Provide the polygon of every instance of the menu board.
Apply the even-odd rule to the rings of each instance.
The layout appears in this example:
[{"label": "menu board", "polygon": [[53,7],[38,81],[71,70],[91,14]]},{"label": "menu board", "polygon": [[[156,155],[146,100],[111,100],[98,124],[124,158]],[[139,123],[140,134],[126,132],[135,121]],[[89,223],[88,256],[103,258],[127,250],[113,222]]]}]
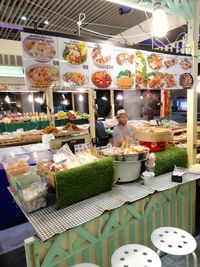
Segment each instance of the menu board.
[{"label": "menu board", "polygon": [[192,67],[192,58],[179,55],[170,55],[152,52],[143,51],[137,50],[136,53],[136,89],[149,89],[153,90],[166,89],[187,89],[191,88],[193,84]]},{"label": "menu board", "polygon": [[59,78],[59,66],[58,53],[57,38],[49,36],[25,33],[21,33],[22,46],[23,50],[23,59],[25,74],[25,85],[28,90],[32,90],[51,87],[60,87]]},{"label": "menu board", "polygon": [[25,73],[25,79],[26,87],[30,90],[52,87],[56,89],[78,88],[97,89],[141,90],[144,89],[156,90],[163,89],[188,89],[193,87],[193,72],[192,57],[188,56],[164,54],[114,46],[110,44],[89,42],[64,38],[28,33],[21,33],[23,52],[23,58]]},{"label": "menu board", "polygon": [[112,55],[113,51],[113,46],[105,44],[92,43],[88,43],[89,59],[89,68],[90,82],[90,86],[91,88],[100,89],[113,89],[113,59]]},{"label": "menu board", "polygon": [[117,47],[113,47],[114,63],[114,87],[118,89],[128,90],[130,89],[134,89],[135,87],[135,50],[131,49]]},{"label": "menu board", "polygon": [[58,38],[59,55],[60,65],[60,75],[61,87],[64,88],[68,87],[72,88],[85,87],[89,88],[89,82],[88,59],[88,53],[87,42],[68,39],[62,38]]}]

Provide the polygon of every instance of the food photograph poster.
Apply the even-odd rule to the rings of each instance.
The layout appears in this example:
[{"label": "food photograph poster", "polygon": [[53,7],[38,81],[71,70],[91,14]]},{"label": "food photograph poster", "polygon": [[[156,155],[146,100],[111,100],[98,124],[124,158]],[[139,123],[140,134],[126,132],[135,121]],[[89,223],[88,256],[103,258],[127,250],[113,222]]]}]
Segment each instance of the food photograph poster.
[{"label": "food photograph poster", "polygon": [[118,47],[110,44],[89,42],[58,37],[28,33],[21,33],[22,46],[23,50],[23,63],[24,67],[26,88],[32,90],[51,87],[55,89],[75,89],[79,88],[96,89],[137,90],[147,89],[151,90],[168,89],[190,89],[193,85],[193,74],[192,57],[183,55],[176,55],[145,51],[122,47]]}]

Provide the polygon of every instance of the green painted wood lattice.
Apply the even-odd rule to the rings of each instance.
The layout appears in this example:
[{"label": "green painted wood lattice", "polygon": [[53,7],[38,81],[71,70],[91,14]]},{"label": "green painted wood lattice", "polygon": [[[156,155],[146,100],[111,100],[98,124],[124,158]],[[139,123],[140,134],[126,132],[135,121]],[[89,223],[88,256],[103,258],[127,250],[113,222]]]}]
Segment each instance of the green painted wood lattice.
[{"label": "green painted wood lattice", "polygon": [[194,233],[195,209],[195,195],[196,183],[193,181],[159,193],[157,193],[130,204],[126,204],[121,207],[105,213],[101,216],[82,225],[58,235],[43,243],[34,237],[25,240],[25,246],[27,262],[27,267],[67,267],[82,262],[91,262],[103,267],[109,267],[112,253],[120,246],[129,243],[140,243],[152,247],[150,239],[151,232],[156,228],[160,226],[172,226],[179,227],[191,233]]}]

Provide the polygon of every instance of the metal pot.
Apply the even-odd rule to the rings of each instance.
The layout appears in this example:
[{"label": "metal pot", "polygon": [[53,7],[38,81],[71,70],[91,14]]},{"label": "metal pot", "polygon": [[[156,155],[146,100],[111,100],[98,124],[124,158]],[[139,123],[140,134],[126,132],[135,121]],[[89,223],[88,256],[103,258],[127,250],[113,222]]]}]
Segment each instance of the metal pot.
[{"label": "metal pot", "polygon": [[139,178],[141,170],[141,161],[115,161],[115,182],[119,182],[120,183],[133,181]]}]

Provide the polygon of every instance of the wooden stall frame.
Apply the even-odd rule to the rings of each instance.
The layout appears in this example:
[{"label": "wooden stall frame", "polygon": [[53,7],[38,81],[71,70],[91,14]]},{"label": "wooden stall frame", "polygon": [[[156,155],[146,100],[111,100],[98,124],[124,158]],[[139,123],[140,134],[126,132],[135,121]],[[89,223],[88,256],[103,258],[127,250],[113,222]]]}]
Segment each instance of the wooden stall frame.
[{"label": "wooden stall frame", "polygon": [[25,247],[27,263],[27,267],[68,267],[74,264],[85,262],[94,263],[102,267],[109,267],[112,253],[120,246],[130,243],[138,243],[146,245],[153,248],[150,238],[152,231],[158,227],[163,226],[170,226],[182,228],[192,234],[195,230],[196,190],[196,181],[192,181],[162,192],[155,193],[135,202],[131,203],[105,213],[97,218],[72,229],[70,229],[61,234],[54,237],[43,243],[39,241],[36,237],[32,237],[25,240]]}]

